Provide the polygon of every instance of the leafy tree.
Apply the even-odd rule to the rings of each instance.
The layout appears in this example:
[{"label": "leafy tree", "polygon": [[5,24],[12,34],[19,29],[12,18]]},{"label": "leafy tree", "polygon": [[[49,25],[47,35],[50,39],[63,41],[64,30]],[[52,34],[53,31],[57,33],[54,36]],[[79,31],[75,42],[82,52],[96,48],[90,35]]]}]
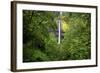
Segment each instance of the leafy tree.
[{"label": "leafy tree", "polygon": [[41,11],[23,10],[23,62],[29,62],[46,61],[52,61],[69,60],[75,60],[90,59],[91,57],[91,27],[91,14],[87,13],[83,13],[67,12],[62,12],[61,20],[62,24],[61,29],[62,33],[61,36],[63,36],[63,37],[60,44],[56,43],[58,42],[58,34],[57,36],[58,30],[57,32],[58,28],[57,21],[59,17],[59,12],[51,11]]}]

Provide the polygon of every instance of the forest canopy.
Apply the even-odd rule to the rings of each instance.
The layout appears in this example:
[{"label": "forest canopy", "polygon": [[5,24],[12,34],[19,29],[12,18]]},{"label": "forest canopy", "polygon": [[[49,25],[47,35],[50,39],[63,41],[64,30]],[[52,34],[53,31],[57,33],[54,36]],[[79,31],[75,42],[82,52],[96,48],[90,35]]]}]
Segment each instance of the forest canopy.
[{"label": "forest canopy", "polygon": [[[70,12],[62,12],[61,16],[60,13],[61,12],[53,11],[43,11],[27,10],[23,10],[23,62],[32,62],[49,61],[54,61],[71,60],[79,60],[90,59],[91,57],[91,15],[90,13],[86,13]],[[59,37],[57,36],[60,36],[60,44],[58,44]],[[59,23],[60,25],[60,26],[58,25]],[[60,35],[59,33],[60,30]]]}]

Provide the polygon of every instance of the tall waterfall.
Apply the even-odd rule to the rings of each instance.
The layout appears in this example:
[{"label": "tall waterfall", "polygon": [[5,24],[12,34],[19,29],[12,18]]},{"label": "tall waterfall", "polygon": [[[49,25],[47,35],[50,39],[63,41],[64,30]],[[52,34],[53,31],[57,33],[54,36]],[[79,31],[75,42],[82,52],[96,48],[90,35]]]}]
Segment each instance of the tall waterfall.
[{"label": "tall waterfall", "polygon": [[62,24],[61,19],[62,13],[61,11],[59,16],[58,23],[58,44],[62,43],[61,42],[61,22]]}]

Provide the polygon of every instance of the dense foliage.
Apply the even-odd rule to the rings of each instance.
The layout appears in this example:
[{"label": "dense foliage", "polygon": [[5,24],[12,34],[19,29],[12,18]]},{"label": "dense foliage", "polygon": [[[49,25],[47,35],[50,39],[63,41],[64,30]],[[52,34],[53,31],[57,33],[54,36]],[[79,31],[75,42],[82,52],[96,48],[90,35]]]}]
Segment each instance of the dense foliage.
[{"label": "dense foliage", "polygon": [[62,43],[58,44],[58,37],[57,33],[58,27],[57,22],[59,18],[59,12],[47,11],[37,11],[27,10],[23,10],[23,62],[29,62],[46,61],[70,60],[75,60],[90,59],[91,57],[91,30],[90,26],[91,22],[91,15],[88,13],[83,13],[67,12],[63,12],[61,18],[62,25],[61,28],[62,33],[61,36],[61,42]]}]

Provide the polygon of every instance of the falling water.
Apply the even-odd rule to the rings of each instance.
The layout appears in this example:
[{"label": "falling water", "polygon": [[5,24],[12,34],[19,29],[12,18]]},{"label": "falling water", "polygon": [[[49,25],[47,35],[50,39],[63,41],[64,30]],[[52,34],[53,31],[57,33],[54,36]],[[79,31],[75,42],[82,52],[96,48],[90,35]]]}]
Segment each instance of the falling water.
[{"label": "falling water", "polygon": [[58,44],[60,44],[61,40],[61,19],[62,13],[61,11],[59,16],[58,23],[58,34],[59,32],[58,37]]}]

